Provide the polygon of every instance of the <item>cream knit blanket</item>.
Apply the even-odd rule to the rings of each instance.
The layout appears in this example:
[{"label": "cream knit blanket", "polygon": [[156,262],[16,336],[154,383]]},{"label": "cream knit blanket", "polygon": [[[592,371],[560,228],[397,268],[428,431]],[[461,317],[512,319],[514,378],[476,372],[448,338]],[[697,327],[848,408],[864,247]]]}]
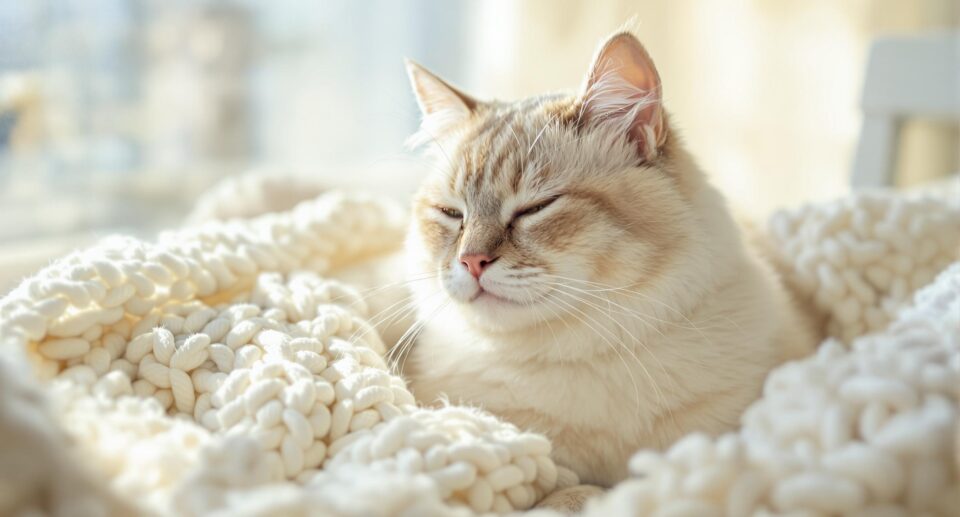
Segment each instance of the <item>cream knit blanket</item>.
[{"label": "cream knit blanket", "polygon": [[[0,340],[6,356],[0,363],[0,515],[40,511],[65,515],[140,512],[177,515],[464,515],[527,509],[546,494],[577,482],[575,475],[551,462],[549,440],[467,408],[418,409],[401,379],[390,373],[384,360],[385,346],[370,325],[365,292],[325,277],[331,270],[397,249],[403,237],[404,213],[387,201],[360,196],[328,194],[288,212],[167,233],[154,244],[119,237],[68,256],[30,278],[0,302]],[[692,434],[663,453],[639,452],[630,463],[634,477],[587,506],[590,515],[951,515],[960,505],[960,476],[955,458],[960,394],[960,264],[955,264],[960,246],[960,211],[954,202],[874,193],[779,214],[770,223],[774,252],[785,278],[818,309],[831,335],[815,356],[780,367],[769,376],[763,396],[745,413],[742,430],[715,439]],[[41,383],[21,374],[29,368]]]}]

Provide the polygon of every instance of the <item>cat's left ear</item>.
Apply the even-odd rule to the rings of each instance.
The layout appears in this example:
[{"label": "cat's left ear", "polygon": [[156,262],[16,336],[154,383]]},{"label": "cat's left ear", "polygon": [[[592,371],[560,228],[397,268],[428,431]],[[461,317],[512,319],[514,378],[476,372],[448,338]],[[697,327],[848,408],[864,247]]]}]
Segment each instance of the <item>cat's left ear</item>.
[{"label": "cat's left ear", "polygon": [[[437,138],[445,132],[471,116],[480,103],[476,100],[446,82],[419,64],[407,59],[405,63],[410,82],[422,115],[421,133],[427,133],[428,138]],[[418,143],[415,135],[413,144]]]},{"label": "cat's left ear", "polygon": [[666,138],[666,126],[663,113],[660,78],[651,58],[641,44],[632,34],[624,32],[610,37],[599,49],[584,83],[581,100],[583,120],[590,126],[609,125],[616,131],[627,134],[629,139],[636,144],[641,156],[648,160],[655,157]]}]

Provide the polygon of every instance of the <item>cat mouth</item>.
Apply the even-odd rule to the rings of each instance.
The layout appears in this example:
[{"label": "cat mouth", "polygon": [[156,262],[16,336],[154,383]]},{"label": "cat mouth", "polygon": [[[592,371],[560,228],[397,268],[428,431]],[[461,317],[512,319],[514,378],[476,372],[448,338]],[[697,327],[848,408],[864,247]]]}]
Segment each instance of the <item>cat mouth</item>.
[{"label": "cat mouth", "polygon": [[518,302],[513,300],[496,294],[490,291],[480,287],[475,295],[472,296],[468,301],[468,303],[486,302],[493,303],[502,303],[514,305],[522,305]]}]

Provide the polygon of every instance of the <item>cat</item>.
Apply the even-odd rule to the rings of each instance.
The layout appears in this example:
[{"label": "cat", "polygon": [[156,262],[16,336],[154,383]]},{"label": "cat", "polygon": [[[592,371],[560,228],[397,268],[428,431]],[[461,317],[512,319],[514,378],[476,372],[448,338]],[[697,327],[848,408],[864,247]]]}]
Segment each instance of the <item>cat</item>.
[{"label": "cat", "polygon": [[622,31],[602,42],[578,94],[546,94],[515,102],[479,101],[409,60],[406,67],[424,120],[413,144],[427,144],[436,170],[423,183],[414,201],[413,218],[405,247],[419,323],[417,340],[399,363],[418,401],[427,405],[441,400],[478,406],[522,428],[542,432],[552,440],[556,462],[577,472],[582,483],[608,488],[626,477],[628,457],[641,448],[663,448],[693,430],[716,435],[734,428],[744,408],[759,396],[766,373],[781,362],[808,354],[817,340],[815,329],[779,282],[777,275],[744,240],[720,193],[711,186],[681,142],[664,108],[660,77],[647,51],[631,33]]}]

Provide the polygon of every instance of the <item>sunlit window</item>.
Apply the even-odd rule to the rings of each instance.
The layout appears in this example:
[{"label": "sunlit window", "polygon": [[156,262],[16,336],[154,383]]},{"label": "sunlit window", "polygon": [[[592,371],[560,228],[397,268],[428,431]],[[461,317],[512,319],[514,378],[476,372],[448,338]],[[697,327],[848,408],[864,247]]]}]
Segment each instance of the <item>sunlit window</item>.
[{"label": "sunlit window", "polygon": [[197,195],[219,178],[258,167],[330,179],[332,187],[356,170],[372,170],[385,161],[402,160],[402,142],[417,124],[414,102],[408,91],[401,58],[411,55],[456,79],[462,75],[463,5],[443,2],[381,1],[362,2],[220,1],[37,0],[26,2],[4,2],[0,13],[0,243],[93,230],[99,234],[119,230],[142,234],[178,223]]}]

